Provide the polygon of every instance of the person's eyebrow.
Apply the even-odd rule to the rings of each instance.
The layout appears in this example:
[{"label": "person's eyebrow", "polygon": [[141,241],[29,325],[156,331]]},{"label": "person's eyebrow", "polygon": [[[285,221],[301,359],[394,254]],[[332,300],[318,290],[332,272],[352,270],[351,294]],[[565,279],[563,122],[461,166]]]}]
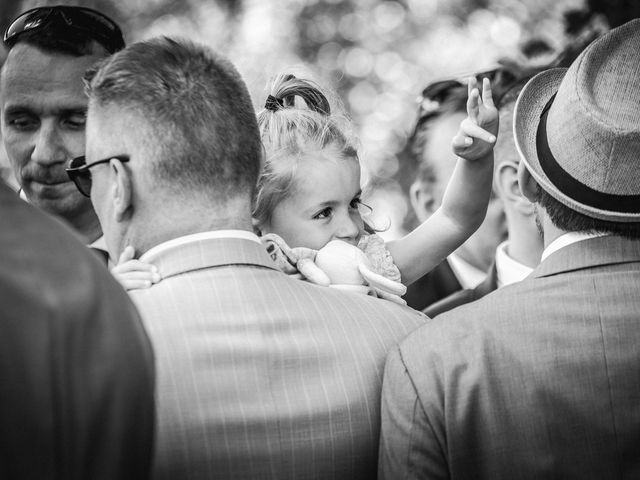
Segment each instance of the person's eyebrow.
[{"label": "person's eyebrow", "polygon": [[86,116],[87,110],[86,108],[63,108],[55,111],[58,116],[62,116],[66,117],[76,115],[81,115]]},{"label": "person's eyebrow", "polygon": [[15,104],[14,105],[10,105],[5,107],[4,110],[4,115],[12,115],[26,113],[32,113],[34,112],[32,108],[25,105]]},{"label": "person's eyebrow", "polygon": [[[14,105],[9,105],[4,108],[5,115],[14,115],[18,114],[31,113],[35,114],[36,110],[30,106],[19,104],[12,104]],[[67,117],[75,115],[81,115],[86,116],[87,109],[82,107],[73,107],[71,108],[63,108],[54,110],[53,113],[58,116]]]}]

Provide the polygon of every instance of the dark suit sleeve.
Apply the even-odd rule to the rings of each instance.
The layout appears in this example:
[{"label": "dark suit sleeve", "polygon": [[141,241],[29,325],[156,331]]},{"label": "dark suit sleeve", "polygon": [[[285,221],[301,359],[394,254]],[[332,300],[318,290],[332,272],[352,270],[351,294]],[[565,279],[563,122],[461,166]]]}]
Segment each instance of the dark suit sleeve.
[{"label": "dark suit sleeve", "polygon": [[410,375],[402,359],[400,351],[397,347],[389,355],[386,363],[383,383],[381,413],[381,437],[380,442],[378,478],[390,480],[403,479],[449,479],[447,464],[440,444],[424,411]]},{"label": "dark suit sleeve", "polygon": [[444,313],[457,307],[471,302],[476,300],[473,290],[465,289],[454,293],[432,304],[423,310],[424,313],[431,318],[433,318],[442,313]]},{"label": "dark suit sleeve", "polygon": [[60,222],[43,214],[21,200],[0,184],[0,211],[8,227],[0,230],[0,388],[0,400],[3,410],[0,420],[0,479],[42,479],[141,480],[149,477],[153,445],[154,421],[154,365],[151,345],[131,300],[106,269]]}]

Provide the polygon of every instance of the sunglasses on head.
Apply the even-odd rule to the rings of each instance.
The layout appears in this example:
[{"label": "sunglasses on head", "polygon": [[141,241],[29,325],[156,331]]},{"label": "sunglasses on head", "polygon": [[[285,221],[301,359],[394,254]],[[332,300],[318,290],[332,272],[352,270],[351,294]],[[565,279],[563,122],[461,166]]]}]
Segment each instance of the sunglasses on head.
[{"label": "sunglasses on head", "polygon": [[38,7],[24,12],[14,20],[5,31],[3,41],[7,47],[11,48],[22,34],[39,30],[50,27],[76,32],[96,41],[102,45],[110,53],[114,53],[125,47],[122,32],[115,22],[101,13],[89,8],[72,6],[52,6],[50,7]]},{"label": "sunglasses on head", "polygon": [[480,86],[484,78],[488,78],[492,85],[493,91],[503,91],[518,80],[518,76],[507,68],[501,66],[493,69],[476,73],[472,73],[449,79],[433,82],[426,86],[418,99],[418,108],[416,124],[414,131],[414,135],[426,121],[438,114],[443,103],[455,96],[466,96],[468,81],[468,77],[475,77]]},{"label": "sunglasses on head", "polygon": [[69,162],[69,166],[65,170],[69,178],[73,181],[80,193],[87,197],[90,197],[92,182],[92,178],[90,168],[97,165],[109,162],[113,159],[117,159],[121,162],[126,163],[131,159],[126,155],[115,155],[87,164],[85,156],[80,156],[73,159]]}]

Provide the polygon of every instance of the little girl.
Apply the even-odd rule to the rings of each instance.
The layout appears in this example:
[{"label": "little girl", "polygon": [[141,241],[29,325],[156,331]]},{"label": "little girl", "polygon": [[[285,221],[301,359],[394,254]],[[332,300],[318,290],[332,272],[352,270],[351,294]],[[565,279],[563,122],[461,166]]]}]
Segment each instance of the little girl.
[{"label": "little girl", "polygon": [[[427,273],[463,243],[483,221],[491,191],[493,168],[493,146],[498,128],[498,113],[493,103],[489,80],[485,78],[480,95],[475,78],[469,79],[468,116],[452,141],[453,149],[459,158],[439,209],[421,225],[405,237],[384,244],[363,219],[360,180],[360,165],[355,146],[340,125],[341,118],[332,115],[327,97],[310,82],[288,75],[281,75],[275,79],[264,109],[258,115],[258,122],[266,152],[265,164],[259,180],[253,218],[259,234],[277,234],[290,247],[303,247],[319,250],[332,240],[343,240],[365,250],[382,245],[387,259],[384,275],[408,285]],[[125,250],[113,272],[127,289],[148,286],[159,279],[157,272],[133,259],[132,250]]]}]

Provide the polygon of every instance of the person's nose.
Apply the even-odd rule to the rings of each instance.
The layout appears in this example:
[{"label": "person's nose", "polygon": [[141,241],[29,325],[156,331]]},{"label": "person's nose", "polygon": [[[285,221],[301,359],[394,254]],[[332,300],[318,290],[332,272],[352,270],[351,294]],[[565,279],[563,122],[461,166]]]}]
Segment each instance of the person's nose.
[{"label": "person's nose", "polygon": [[341,217],[339,226],[335,234],[335,238],[345,241],[349,243],[356,244],[361,233],[359,222],[359,214],[356,213],[352,214],[346,214]]},{"label": "person's nose", "polygon": [[66,161],[67,157],[62,137],[54,122],[47,121],[42,123],[36,135],[34,147],[31,156],[32,160],[43,165],[48,165],[58,163],[62,163]]}]

